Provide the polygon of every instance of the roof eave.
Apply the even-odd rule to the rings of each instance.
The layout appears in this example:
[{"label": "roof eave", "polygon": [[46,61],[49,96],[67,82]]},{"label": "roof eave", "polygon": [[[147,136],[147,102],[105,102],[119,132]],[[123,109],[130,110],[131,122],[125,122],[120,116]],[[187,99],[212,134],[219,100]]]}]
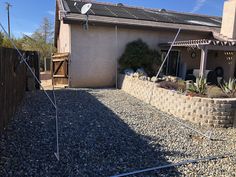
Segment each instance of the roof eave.
[{"label": "roof eave", "polygon": [[[147,27],[158,28],[173,29],[177,29],[181,28],[183,30],[196,31],[207,32],[211,32],[220,28],[216,27],[212,27],[197,25],[189,25],[185,24],[169,23],[161,22],[149,21],[133,19],[118,18],[101,16],[92,15],[88,17],[90,22],[107,24],[118,25],[137,26]],[[69,13],[63,18],[63,22],[67,24],[75,23],[78,22],[85,21],[86,17],[85,15],[77,14],[73,13]]]},{"label": "roof eave", "polygon": [[159,44],[160,47],[167,47],[171,45],[174,47],[183,47],[198,48],[200,49],[205,48],[209,50],[229,51],[236,51],[236,41],[223,41],[215,40],[203,39],[200,39],[196,40],[192,40],[180,41],[176,41],[173,45],[172,42],[164,43]]},{"label": "roof eave", "polygon": [[64,6],[63,7],[63,3],[62,0],[56,0],[56,5],[55,20],[54,18],[55,23],[54,32],[54,46],[57,47],[57,42],[58,34],[60,30],[60,20],[64,19],[62,18],[65,17],[67,12]]}]

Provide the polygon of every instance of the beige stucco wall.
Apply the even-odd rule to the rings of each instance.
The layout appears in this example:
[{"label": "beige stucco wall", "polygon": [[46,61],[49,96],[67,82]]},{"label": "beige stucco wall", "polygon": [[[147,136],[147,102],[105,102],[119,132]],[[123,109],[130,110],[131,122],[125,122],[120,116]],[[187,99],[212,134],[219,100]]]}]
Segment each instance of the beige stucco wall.
[{"label": "beige stucco wall", "polygon": [[62,21],[60,21],[60,29],[59,36],[57,42],[57,52],[60,53],[70,52],[71,50],[71,43],[70,38],[71,40],[71,34],[70,25],[62,23],[64,22]]},{"label": "beige stucco wall", "polygon": [[115,30],[104,30],[104,28],[98,27],[92,27],[91,25],[89,31],[84,31],[80,25],[72,25],[72,38],[71,63],[69,67],[70,69],[70,80],[69,82],[71,87],[101,87],[112,86],[115,84],[116,68],[116,61],[115,63],[116,55],[116,50]]},{"label": "beige stucco wall", "polygon": [[235,61],[235,53],[219,51],[209,51],[208,54],[207,65],[206,69],[210,70],[214,70],[215,68],[220,66],[221,67],[224,69],[224,79],[227,80],[231,77],[231,78],[234,77]]},{"label": "beige stucco wall", "polygon": [[[181,51],[181,61],[179,62],[184,63],[186,63],[187,69],[198,69],[200,68],[201,52],[200,50],[189,50],[188,52],[187,48],[183,48],[179,51]],[[192,52],[195,52],[196,54],[196,58],[192,58],[191,56]]]},{"label": "beige stucco wall", "polygon": [[[121,56],[125,49],[127,43],[131,42],[140,38],[148,44],[152,48],[157,48],[159,43],[162,43],[172,41],[177,31],[172,31],[157,29],[147,30],[149,29],[139,29],[124,27],[118,27],[117,34],[117,44],[116,41],[116,35],[115,26],[105,26],[90,24],[88,31],[84,31],[81,25],[72,24],[71,27],[71,63],[69,67],[70,69],[70,87],[110,87],[115,85],[116,81],[116,63],[117,59]],[[181,33],[178,39],[179,40],[198,39],[207,37],[205,33],[193,33],[185,31]]]}]

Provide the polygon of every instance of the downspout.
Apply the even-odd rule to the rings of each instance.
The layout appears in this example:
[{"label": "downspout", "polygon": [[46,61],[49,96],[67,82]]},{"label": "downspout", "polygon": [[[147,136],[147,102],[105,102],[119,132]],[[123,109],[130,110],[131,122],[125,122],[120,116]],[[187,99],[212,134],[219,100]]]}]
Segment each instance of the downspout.
[{"label": "downspout", "polygon": [[116,60],[115,58],[116,62],[116,89],[118,89],[118,27],[119,26],[115,25],[115,36],[116,40],[115,38],[116,45],[115,43],[116,47]]},{"label": "downspout", "polygon": [[61,8],[63,9],[61,10],[60,11],[60,12],[67,13],[67,12],[64,7],[62,1],[63,0],[59,0]]}]

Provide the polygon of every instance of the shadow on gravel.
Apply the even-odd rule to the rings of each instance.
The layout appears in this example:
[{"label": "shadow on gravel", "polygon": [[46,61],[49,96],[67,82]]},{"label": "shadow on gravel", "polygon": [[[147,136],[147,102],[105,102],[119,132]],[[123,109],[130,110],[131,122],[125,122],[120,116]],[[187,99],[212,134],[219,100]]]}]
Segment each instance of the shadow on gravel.
[{"label": "shadow on gravel", "polygon": [[[0,176],[77,176],[82,177],[109,176],[121,173],[169,164],[164,157],[179,154],[179,152],[164,152],[160,146],[149,145],[150,138],[138,134],[134,131],[126,124],[111,110],[98,101],[95,96],[84,90],[75,91],[71,90],[56,90],[59,111],[60,141],[61,161],[57,162],[53,154],[55,147],[55,127],[54,112],[50,104],[45,96],[42,92],[30,93],[27,94],[23,104],[8,129],[1,135],[0,142]],[[174,167],[165,171],[159,171],[137,175],[138,176],[177,176],[181,175]]]}]

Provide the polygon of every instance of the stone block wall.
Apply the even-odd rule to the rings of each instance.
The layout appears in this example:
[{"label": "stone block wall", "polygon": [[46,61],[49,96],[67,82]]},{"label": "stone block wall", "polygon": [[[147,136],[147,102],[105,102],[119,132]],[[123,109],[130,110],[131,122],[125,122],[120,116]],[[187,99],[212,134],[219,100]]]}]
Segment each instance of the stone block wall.
[{"label": "stone block wall", "polygon": [[162,111],[180,118],[186,120],[205,126],[215,127],[222,128],[232,127],[236,125],[236,99],[216,99],[196,97],[192,97],[179,94],[174,91],[169,90],[158,87],[155,83],[148,81],[144,81],[130,76],[120,75],[119,78],[119,88],[131,95],[157,108]]}]

